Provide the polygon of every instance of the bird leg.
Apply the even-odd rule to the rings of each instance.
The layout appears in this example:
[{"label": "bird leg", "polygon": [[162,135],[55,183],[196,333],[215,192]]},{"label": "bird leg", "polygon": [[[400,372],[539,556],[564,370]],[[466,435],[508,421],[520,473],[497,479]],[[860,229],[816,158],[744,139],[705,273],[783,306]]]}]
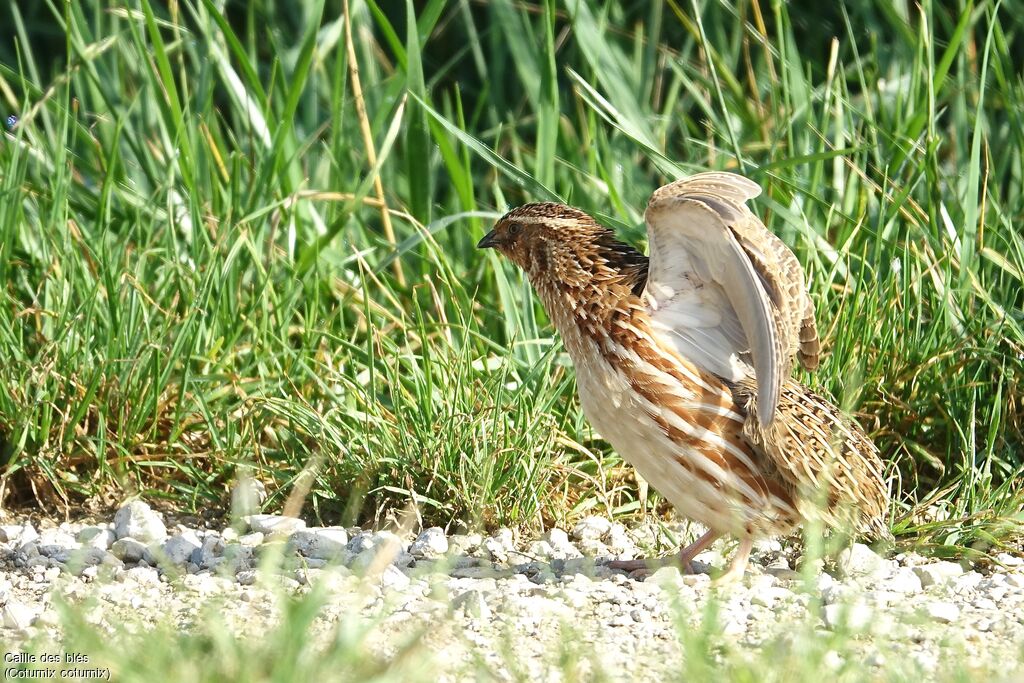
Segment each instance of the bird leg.
[{"label": "bird leg", "polygon": [[710,530],[694,542],[686,547],[680,550],[677,556],[656,560],[639,559],[633,560],[617,560],[607,563],[608,568],[624,570],[631,573],[636,572],[645,572],[657,567],[675,564],[685,571],[689,571],[691,561],[703,550],[720,536],[717,532]]},{"label": "bird leg", "polygon": [[742,579],[746,569],[753,546],[753,537],[744,537],[740,541],[738,550],[728,570],[714,581],[715,585],[720,585],[730,583]]},{"label": "bird leg", "polygon": [[681,549],[678,555],[678,562],[680,566],[688,570],[690,569],[690,564],[695,557],[717,539],[721,535],[713,530],[709,530],[697,540],[685,548]]}]

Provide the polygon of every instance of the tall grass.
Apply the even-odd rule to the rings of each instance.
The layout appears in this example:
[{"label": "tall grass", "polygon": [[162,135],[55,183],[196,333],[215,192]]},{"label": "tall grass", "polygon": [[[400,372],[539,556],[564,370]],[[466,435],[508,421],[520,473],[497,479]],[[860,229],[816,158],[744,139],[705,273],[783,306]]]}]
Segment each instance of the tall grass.
[{"label": "tall grass", "polygon": [[[216,507],[240,466],[272,484],[271,507],[280,506],[306,471],[313,476],[308,511],[323,520],[367,521],[413,503],[428,522],[480,525],[559,522],[590,508],[624,515],[641,507],[631,475],[579,417],[570,368],[521,275],[473,245],[506,205],[556,197],[592,212],[635,242],[643,241],[641,208],[657,185],[704,167],[741,171],[765,186],[756,208],[805,263],[825,338],[826,361],[810,382],[832,393],[868,427],[898,479],[897,527],[942,544],[1013,533],[1020,519],[1019,473],[1024,461],[1022,240],[1017,224],[1024,213],[1024,85],[1019,76],[1022,26],[1013,2],[863,4],[813,8],[751,0],[688,3],[512,2],[253,2],[128,0],[124,3],[79,2],[3,8],[12,38],[0,46],[0,106],[20,119],[0,140],[0,450],[4,502],[62,507],[135,490],[190,508]],[[908,510],[937,499],[949,521],[920,523]]]}]

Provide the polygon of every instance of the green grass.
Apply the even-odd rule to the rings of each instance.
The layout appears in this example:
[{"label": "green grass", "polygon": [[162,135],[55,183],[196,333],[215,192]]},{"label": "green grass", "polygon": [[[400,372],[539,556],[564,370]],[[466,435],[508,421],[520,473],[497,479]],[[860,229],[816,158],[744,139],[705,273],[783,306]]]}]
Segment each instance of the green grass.
[{"label": "green grass", "polygon": [[[571,368],[521,274],[473,245],[507,205],[555,196],[592,212],[634,242],[642,242],[641,208],[657,185],[703,167],[739,170],[765,186],[756,208],[806,265],[828,356],[812,382],[858,414],[898,477],[895,530],[942,551],[1007,541],[1021,526],[1019,474],[1024,463],[1024,238],[1024,86],[1019,73],[1024,28],[1016,2],[868,3],[813,10],[754,1],[648,4],[628,10],[613,2],[421,2],[353,2],[350,25],[336,2],[236,3],[190,0],[169,4],[132,1],[8,4],[0,18],[12,30],[0,49],[0,108],[21,118],[0,140],[0,449],[3,502],[59,509],[140,492],[183,509],[218,507],[240,467],[271,484],[270,510],[309,487],[306,514],[325,521],[366,522],[414,505],[427,522],[490,526],[564,522],[588,510],[627,516],[642,508],[631,474],[578,414]],[[949,520],[921,523],[910,511],[937,499]]]}]

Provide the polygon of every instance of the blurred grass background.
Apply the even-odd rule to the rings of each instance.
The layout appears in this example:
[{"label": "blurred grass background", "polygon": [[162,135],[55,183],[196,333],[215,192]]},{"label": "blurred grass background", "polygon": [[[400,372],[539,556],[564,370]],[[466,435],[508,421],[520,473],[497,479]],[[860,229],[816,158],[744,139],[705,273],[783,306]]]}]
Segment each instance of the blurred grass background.
[{"label": "blurred grass background", "polygon": [[578,410],[571,369],[521,274],[473,245],[508,205],[555,198],[580,206],[640,245],[643,205],[656,186],[705,167],[742,172],[766,188],[755,208],[806,264],[828,355],[811,382],[858,415],[897,477],[896,530],[939,547],[1009,542],[1020,530],[1024,441],[1024,293],[1024,173],[1024,11],[1019,1],[811,3],[750,0],[663,3],[361,0],[128,2],[12,3],[0,7],[0,112],[18,117],[0,138],[0,493],[4,506],[37,505],[51,511],[110,505],[134,490],[183,510],[217,510],[243,468],[270,485],[269,510],[308,488],[305,513],[323,522],[370,523],[414,504],[425,523],[478,527],[564,523],[587,511],[623,516],[658,507],[641,499],[631,471],[589,429]]}]

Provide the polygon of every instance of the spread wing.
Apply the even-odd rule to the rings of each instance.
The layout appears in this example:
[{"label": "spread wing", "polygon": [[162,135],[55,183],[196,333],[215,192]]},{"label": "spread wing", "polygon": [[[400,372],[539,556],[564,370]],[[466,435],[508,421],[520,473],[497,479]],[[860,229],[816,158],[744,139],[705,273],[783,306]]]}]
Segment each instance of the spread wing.
[{"label": "spread wing", "polygon": [[708,371],[735,382],[753,375],[757,383],[757,411],[761,426],[768,426],[775,414],[781,388],[790,373],[792,356],[797,353],[803,365],[812,370],[817,364],[817,338],[813,304],[807,295],[802,268],[790,250],[744,204],[762,192],[755,182],[731,173],[701,173],[662,187],[653,194],[645,214],[650,246],[650,267],[645,295],[654,322],[682,354]]}]

